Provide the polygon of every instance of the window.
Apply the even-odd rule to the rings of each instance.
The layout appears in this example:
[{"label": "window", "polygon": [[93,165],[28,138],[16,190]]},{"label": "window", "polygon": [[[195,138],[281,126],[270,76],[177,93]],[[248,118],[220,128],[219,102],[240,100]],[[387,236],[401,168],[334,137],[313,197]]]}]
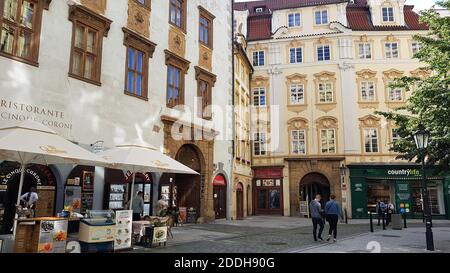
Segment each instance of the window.
[{"label": "window", "polygon": [[264,66],[265,60],[265,52],[263,51],[257,51],[253,52],[253,65],[256,66]]},{"label": "window", "polygon": [[319,102],[322,103],[332,103],[334,100],[333,87],[332,83],[319,83]]},{"label": "window", "polygon": [[304,92],[304,85],[302,84],[292,84],[290,87],[290,93],[291,101],[290,99],[291,104],[303,104],[305,103]]},{"label": "window", "polygon": [[318,46],[317,49],[317,57],[318,61],[326,61],[330,60],[330,46],[328,45],[324,45],[326,46]]},{"label": "window", "polygon": [[317,25],[328,24],[328,11],[326,10],[322,10],[320,11],[316,11],[315,14],[315,24]]},{"label": "window", "polygon": [[395,87],[391,87],[390,85],[394,83],[389,81],[388,90],[389,101],[403,101],[403,93],[401,88]]},{"label": "window", "polygon": [[141,5],[145,7],[150,9],[151,7],[151,0],[134,0],[137,2]]},{"label": "window", "polygon": [[37,65],[39,52],[40,34],[43,4],[41,1],[35,0],[5,0],[0,2],[0,23],[1,27],[0,32],[0,55],[21,61],[30,64]]},{"label": "window", "polygon": [[361,43],[358,45],[359,51],[359,59],[370,59],[372,58],[371,53],[371,44],[369,43]]},{"label": "window", "polygon": [[371,128],[368,128],[364,129],[365,152],[370,153],[377,153],[379,148],[378,149],[378,144],[377,129]]},{"label": "window", "polygon": [[199,25],[199,39],[200,43],[208,47],[212,48],[213,42],[213,24],[214,16],[205,9],[203,7],[199,7],[200,14]]},{"label": "window", "polygon": [[321,148],[321,152],[324,153],[335,153],[336,151],[336,142],[335,129],[322,129],[320,130]]},{"label": "window", "polygon": [[411,45],[412,54],[414,55],[419,52],[419,51],[421,48],[421,44],[417,42],[413,42]]},{"label": "window", "polygon": [[292,13],[288,15],[288,26],[291,27],[300,27],[301,25],[301,20],[300,13]]},{"label": "window", "polygon": [[394,15],[393,8],[391,7],[384,7],[386,8],[382,8],[382,12],[383,22],[394,22]]},{"label": "window", "polygon": [[212,89],[216,81],[216,76],[208,71],[196,65],[195,70],[197,85],[197,97],[200,98],[200,102],[198,106],[198,117],[208,120],[212,118],[211,106],[212,102]]},{"label": "window", "polygon": [[264,9],[261,7],[257,7],[256,9],[255,7],[255,12],[258,13],[262,13]]},{"label": "window", "polygon": [[361,100],[364,101],[375,101],[375,90],[374,86],[375,86],[374,82],[370,81],[364,81],[360,83],[361,93]]},{"label": "window", "polygon": [[181,69],[176,67],[172,65],[168,65],[168,72],[167,93],[167,106],[169,107],[173,107],[177,105],[181,104],[182,99],[181,80]]},{"label": "window", "polygon": [[260,87],[258,88],[254,88],[253,91],[253,95],[254,105],[259,107],[263,107],[266,106],[266,90],[264,87]]},{"label": "window", "polygon": [[306,147],[305,134],[305,130],[293,130],[291,131],[292,153],[295,154],[306,154]]},{"label": "window", "polygon": [[398,47],[398,43],[385,43],[385,55],[387,59],[399,58],[397,57],[399,57]]},{"label": "window", "polygon": [[302,48],[290,48],[290,63],[301,63],[302,61]]},{"label": "window", "polygon": [[101,67],[103,36],[107,36],[107,32],[112,21],[98,15],[89,9],[81,5],[70,5],[69,18],[73,23],[72,45],[71,50],[69,76],[94,84],[100,85],[101,73]]},{"label": "window", "polygon": [[152,57],[156,44],[155,44],[130,30],[124,27],[122,29],[124,33],[124,44],[126,47],[126,60],[125,83],[125,94],[133,95],[142,98],[147,99],[148,79],[148,71],[149,63],[148,59]]},{"label": "window", "polygon": [[126,92],[133,94],[137,96],[142,96],[144,88],[144,53],[132,47],[127,47],[127,70],[126,81],[127,83],[126,88]]},{"label": "window", "polygon": [[257,155],[266,155],[266,134],[264,133],[255,133],[254,146],[254,154]]},{"label": "window", "polygon": [[398,129],[393,129],[391,130],[392,138],[392,142],[394,142],[400,140],[401,138],[398,132]]},{"label": "window", "polygon": [[171,24],[176,26],[184,30],[185,30],[185,22],[186,0],[170,0],[170,12],[169,21]]}]

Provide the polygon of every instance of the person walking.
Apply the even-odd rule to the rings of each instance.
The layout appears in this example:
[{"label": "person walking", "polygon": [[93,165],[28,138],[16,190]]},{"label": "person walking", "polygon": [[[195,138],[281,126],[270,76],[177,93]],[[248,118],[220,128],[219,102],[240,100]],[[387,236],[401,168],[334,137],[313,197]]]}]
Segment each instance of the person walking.
[{"label": "person walking", "polygon": [[143,214],[144,208],[143,192],[139,190],[136,196],[132,201],[133,219],[133,221],[140,221],[141,219],[141,215]]},{"label": "person walking", "polygon": [[[311,201],[310,205],[309,205],[311,217],[312,217],[313,229],[313,235],[314,241],[319,241],[316,239],[323,241],[322,234],[324,228],[324,224],[322,218],[321,212],[322,210],[320,200],[321,200],[321,196],[320,195],[316,195],[315,199]],[[319,224],[319,231],[317,235],[317,227]]]},{"label": "person walking", "polygon": [[395,207],[389,200],[387,203],[387,207],[386,211],[387,215],[386,220],[386,225],[387,227],[392,220],[392,214],[396,213],[395,212]]},{"label": "person walking", "polygon": [[380,221],[384,218],[384,214],[386,211],[386,204],[381,200],[380,199],[377,203],[377,207],[376,211],[378,218],[378,222],[377,226],[380,226]]},{"label": "person walking", "polygon": [[331,200],[326,203],[325,207],[325,211],[326,219],[330,225],[328,239],[327,237],[327,241],[330,241],[332,233],[334,238],[334,242],[338,241],[337,240],[337,228],[339,216],[342,216],[342,212],[340,207],[338,203],[335,200],[336,196],[331,194],[330,198]]}]

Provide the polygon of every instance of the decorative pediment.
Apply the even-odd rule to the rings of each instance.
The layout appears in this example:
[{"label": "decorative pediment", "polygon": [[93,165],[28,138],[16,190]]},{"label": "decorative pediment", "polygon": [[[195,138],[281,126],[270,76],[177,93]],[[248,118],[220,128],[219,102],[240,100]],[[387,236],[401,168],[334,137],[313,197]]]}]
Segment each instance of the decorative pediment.
[{"label": "decorative pediment", "polygon": [[324,129],[333,128],[338,128],[338,121],[336,118],[327,116],[328,117],[323,117],[318,119],[316,122],[317,128],[326,128]]},{"label": "decorative pediment", "polygon": [[202,80],[209,83],[210,85],[214,87],[217,77],[216,75],[198,66],[195,66],[195,76],[196,80]]},{"label": "decorative pediment", "polygon": [[358,77],[358,78],[367,79],[375,78],[375,77],[377,73],[378,72],[368,69],[363,69],[363,70],[356,72],[356,73]]},{"label": "decorative pediment", "polygon": [[361,126],[364,127],[378,127],[380,122],[381,118],[378,117],[373,115],[367,115],[359,119],[360,123],[361,121]]},{"label": "decorative pediment", "polygon": [[304,129],[308,127],[308,121],[306,119],[302,118],[293,118],[288,121],[288,126],[292,127],[290,128],[293,129]]},{"label": "decorative pediment", "polygon": [[307,75],[303,74],[296,73],[291,75],[290,75],[286,77],[288,83],[300,83],[305,81],[307,77]]},{"label": "decorative pediment", "polygon": [[69,20],[73,22],[78,21],[82,21],[87,24],[101,30],[104,36],[107,37],[109,32],[112,21],[109,19],[84,6],[82,5],[73,5],[69,7]]},{"label": "decorative pediment", "polygon": [[165,51],[164,49],[165,55],[165,62],[167,66],[169,64],[174,65],[180,68],[184,71],[184,72],[186,75],[189,69],[190,64],[191,63],[187,60],[170,51],[166,49]]},{"label": "decorative pediment", "polygon": [[252,79],[252,86],[256,86],[254,87],[261,86],[267,86],[269,81],[269,78],[261,76],[257,76]]},{"label": "decorative pediment", "polygon": [[391,34],[387,36],[386,37],[385,41],[388,42],[397,42],[400,40],[393,35]]},{"label": "decorative pediment", "polygon": [[250,50],[253,51],[258,51],[267,49],[267,46],[260,43],[255,43],[257,44],[254,44]]},{"label": "decorative pediment", "polygon": [[359,42],[367,43],[369,41],[367,35],[362,35],[361,37],[360,35]]},{"label": "decorative pediment", "polygon": [[334,72],[324,71],[322,72],[321,72],[314,74],[314,76],[317,80],[322,81],[332,81],[336,80]]},{"label": "decorative pediment", "polygon": [[321,44],[330,44],[331,42],[330,40],[325,37],[321,37],[318,39],[318,43]]},{"label": "decorative pediment", "polygon": [[295,39],[291,41],[288,44],[288,48],[296,48],[304,46],[304,43],[299,40]]},{"label": "decorative pediment", "polygon": [[387,71],[384,71],[383,74],[386,79],[392,80],[403,76],[404,72],[396,69],[391,69]]},{"label": "decorative pediment", "polygon": [[410,72],[412,76],[423,79],[425,79],[429,77],[430,77],[431,73],[430,71],[423,69],[418,68],[418,69],[415,70]]}]

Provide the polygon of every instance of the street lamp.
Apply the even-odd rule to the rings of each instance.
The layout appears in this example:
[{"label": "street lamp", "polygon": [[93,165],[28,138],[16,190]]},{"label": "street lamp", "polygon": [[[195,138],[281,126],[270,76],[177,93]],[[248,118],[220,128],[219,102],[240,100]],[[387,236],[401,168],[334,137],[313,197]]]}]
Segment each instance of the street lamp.
[{"label": "street lamp", "polygon": [[428,192],[427,187],[426,181],[425,164],[425,154],[428,144],[430,136],[430,132],[425,129],[424,125],[421,122],[419,125],[418,131],[414,133],[414,137],[415,143],[417,148],[420,152],[422,160],[422,171],[423,175],[422,184],[422,192],[424,212],[426,219],[426,238],[427,250],[434,251],[434,245],[432,229],[431,224],[432,219],[431,218],[431,212],[429,204]]}]

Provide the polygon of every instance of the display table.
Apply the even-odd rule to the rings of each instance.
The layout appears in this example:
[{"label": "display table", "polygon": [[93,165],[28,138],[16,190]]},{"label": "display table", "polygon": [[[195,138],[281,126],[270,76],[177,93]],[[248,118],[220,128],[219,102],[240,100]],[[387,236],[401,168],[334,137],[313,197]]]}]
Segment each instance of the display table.
[{"label": "display table", "polygon": [[65,253],[67,237],[68,219],[64,218],[48,217],[44,217],[40,218],[15,219],[17,222],[16,233],[14,245],[14,253]]}]

